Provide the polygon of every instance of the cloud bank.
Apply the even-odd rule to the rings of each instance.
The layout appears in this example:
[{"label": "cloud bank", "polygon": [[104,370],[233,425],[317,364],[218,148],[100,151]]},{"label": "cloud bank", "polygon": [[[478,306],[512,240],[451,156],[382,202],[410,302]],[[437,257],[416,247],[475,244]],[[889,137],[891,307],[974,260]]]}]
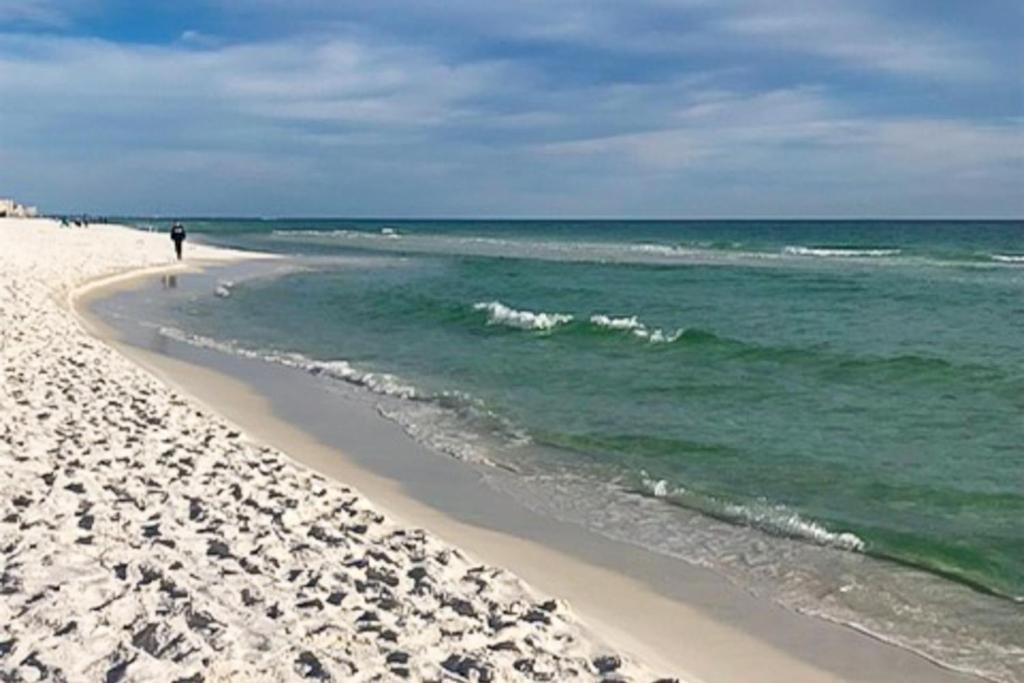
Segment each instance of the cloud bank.
[{"label": "cloud bank", "polygon": [[[102,3],[0,2],[13,27],[0,34],[0,92],[14,94],[0,102],[0,189],[55,210],[133,213],[426,216],[1020,216],[1024,209],[1024,86],[1009,62],[1014,42],[1000,43],[995,26],[958,32],[954,22],[886,14],[869,4],[829,0],[787,3],[646,0],[642,2],[407,3],[389,0],[341,10],[333,3],[308,3],[301,14],[274,0],[202,2],[199,23],[184,25],[166,17],[138,17],[141,27],[110,21],[118,8]],[[146,41],[132,39],[142,31],[165,37]]]}]

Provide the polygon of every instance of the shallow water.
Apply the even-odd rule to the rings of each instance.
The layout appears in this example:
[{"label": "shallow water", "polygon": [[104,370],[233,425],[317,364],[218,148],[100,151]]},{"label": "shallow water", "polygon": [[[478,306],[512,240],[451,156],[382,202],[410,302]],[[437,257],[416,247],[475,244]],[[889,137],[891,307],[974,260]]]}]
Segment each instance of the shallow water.
[{"label": "shallow water", "polygon": [[967,222],[620,223],[542,222],[192,221],[189,230],[205,241],[295,255],[303,268],[277,277],[226,283],[182,302],[161,325],[168,336],[300,367],[378,393],[381,410],[421,442],[453,456],[520,472],[502,485],[539,510],[721,571],[750,589],[802,610],[859,626],[963,668],[1008,680],[1024,675],[1024,525],[1024,224]]}]

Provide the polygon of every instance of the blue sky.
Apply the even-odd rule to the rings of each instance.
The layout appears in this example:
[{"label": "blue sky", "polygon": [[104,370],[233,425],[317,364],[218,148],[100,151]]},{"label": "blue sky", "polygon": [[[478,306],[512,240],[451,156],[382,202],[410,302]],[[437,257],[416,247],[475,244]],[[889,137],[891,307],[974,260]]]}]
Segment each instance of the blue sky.
[{"label": "blue sky", "polygon": [[823,216],[1022,217],[1024,208],[1024,4],[1016,0],[507,0],[373,0],[346,2],[338,0],[0,0],[0,195],[12,195],[50,210],[117,214],[586,217],[790,217]]}]

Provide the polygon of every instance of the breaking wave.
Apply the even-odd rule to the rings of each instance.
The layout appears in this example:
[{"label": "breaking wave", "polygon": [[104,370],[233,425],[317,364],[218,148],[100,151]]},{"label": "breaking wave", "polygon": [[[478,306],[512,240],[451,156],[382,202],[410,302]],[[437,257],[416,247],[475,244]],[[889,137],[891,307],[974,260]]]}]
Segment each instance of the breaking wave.
[{"label": "breaking wave", "polygon": [[490,434],[507,447],[517,448],[531,443],[530,436],[507,419],[493,412],[479,399],[459,391],[424,392],[391,374],[361,371],[345,360],[320,361],[311,359],[301,354],[249,349],[233,343],[187,333],[172,327],[160,327],[158,331],[163,336],[192,346],[298,369],[314,375],[340,381],[369,391],[383,398],[375,407],[381,416],[397,424],[414,440],[436,451],[462,461],[492,466],[515,471],[515,467],[505,463],[500,464],[488,457],[488,449],[481,446],[481,434]]},{"label": "breaking wave", "polygon": [[786,256],[858,258],[863,257],[895,256],[902,252],[896,248],[880,248],[788,246],[781,250],[744,250],[741,243],[700,242],[687,244],[664,244],[647,242],[563,241],[548,239],[522,239],[487,236],[469,236],[399,233],[392,228],[383,228],[379,232],[341,228],[330,230],[273,230],[270,235],[279,240],[319,242],[325,244],[338,244],[361,249],[433,254],[466,255],[499,258],[516,258],[583,262],[651,264],[656,265],[744,265],[753,266],[786,265]]},{"label": "breaking wave", "polygon": [[651,329],[638,320],[636,316],[616,318],[601,314],[590,316],[590,323],[600,328],[618,331],[627,331],[637,337],[653,343],[671,343],[677,341],[684,333],[684,329],[679,328],[669,334],[660,329]]},{"label": "breaking wave", "polygon": [[812,247],[796,245],[783,247],[783,253],[791,256],[845,258],[864,258],[897,256],[902,253],[902,249],[892,248],[864,248],[842,247]]},{"label": "breaking wave", "polygon": [[590,316],[590,322],[598,326],[614,330],[623,330],[634,331],[646,329],[644,325],[638,321],[636,316],[629,317],[615,318],[605,315],[604,314]]},{"label": "breaking wave", "polygon": [[251,350],[230,342],[225,342],[198,335],[189,334],[172,327],[161,327],[158,332],[165,337],[194,346],[300,369],[315,375],[321,375],[364,387],[377,394],[405,399],[418,399],[423,398],[415,387],[405,384],[396,377],[388,373],[363,372],[356,369],[345,360],[319,361],[312,360],[301,354]]},{"label": "breaking wave", "polygon": [[558,261],[665,266],[686,266],[797,267],[817,267],[829,262],[868,265],[910,264],[915,266],[980,268],[1024,264],[1024,254],[954,252],[915,253],[915,248],[892,245],[813,245],[761,246],[739,242],[700,241],[678,244],[642,242],[585,240],[573,241],[476,235],[420,234],[383,227],[375,230],[342,228],[334,229],[277,229],[268,233],[277,241],[305,243],[326,246],[340,246],[362,250],[408,254],[430,254]]},{"label": "breaking wave", "polygon": [[[576,320],[574,315],[566,313],[549,313],[515,309],[499,301],[474,303],[473,311],[487,312],[487,325],[498,325],[523,330],[549,332],[559,327],[568,325]],[[686,331],[682,328],[667,332],[659,328],[650,328],[639,320],[636,316],[626,317],[614,317],[603,314],[593,314],[586,322],[573,325],[576,329],[588,324],[593,328],[609,331],[626,332],[637,338],[653,343],[672,343],[681,338]]]},{"label": "breaking wave", "polygon": [[795,512],[782,505],[760,502],[752,505],[728,504],[723,507],[723,516],[729,521],[740,523],[774,534],[811,542],[820,545],[852,551],[861,552],[865,549],[865,542],[855,534],[848,532],[834,532],[817,522],[805,519]]},{"label": "breaking wave", "polygon": [[488,318],[488,324],[505,326],[519,329],[530,330],[547,331],[572,321],[574,316],[568,314],[554,313],[536,313],[525,310],[518,310],[505,305],[499,301],[474,303],[473,309],[477,311],[486,311]]},{"label": "breaking wave", "polygon": [[214,292],[217,297],[223,298],[227,298],[231,296],[232,290],[235,284],[233,281],[227,280],[222,280],[217,282]]},{"label": "breaking wave", "polygon": [[641,471],[641,491],[648,495],[674,503],[731,523],[754,528],[772,535],[795,539],[837,549],[863,553],[867,544],[859,537],[851,532],[836,532],[815,521],[806,519],[786,506],[762,501],[744,504],[721,501],[712,497],[695,494],[680,486],[673,486],[663,479],[656,479]]}]

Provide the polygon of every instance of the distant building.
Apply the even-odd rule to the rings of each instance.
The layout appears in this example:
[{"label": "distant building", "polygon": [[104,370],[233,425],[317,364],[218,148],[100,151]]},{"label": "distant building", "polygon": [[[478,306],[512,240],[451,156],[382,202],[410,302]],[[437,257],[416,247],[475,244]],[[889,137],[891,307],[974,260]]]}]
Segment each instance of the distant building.
[{"label": "distant building", "polygon": [[19,218],[35,218],[38,214],[37,207],[24,205],[18,203],[12,199],[4,199],[0,198],[0,218],[6,217]]}]

